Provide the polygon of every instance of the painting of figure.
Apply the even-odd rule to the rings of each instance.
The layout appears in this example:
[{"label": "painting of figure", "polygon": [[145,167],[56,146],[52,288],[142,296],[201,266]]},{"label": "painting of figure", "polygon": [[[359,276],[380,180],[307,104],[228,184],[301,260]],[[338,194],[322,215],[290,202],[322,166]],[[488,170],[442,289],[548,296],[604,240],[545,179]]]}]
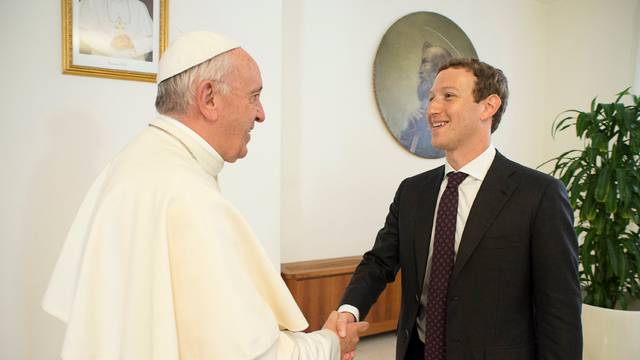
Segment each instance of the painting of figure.
[{"label": "painting of figure", "polygon": [[167,43],[168,23],[167,0],[62,0],[63,73],[68,74],[143,81],[155,82],[159,59]]},{"label": "painting of figure", "polygon": [[112,57],[144,60],[151,61],[153,38],[153,26],[152,13],[145,4],[138,0],[81,0],[80,5],[79,27],[80,31],[80,52],[84,54],[94,54]]},{"label": "painting of figure", "polygon": [[431,143],[431,130],[426,117],[429,101],[429,92],[439,67],[452,57],[478,57],[471,42],[460,28],[449,19],[439,14],[428,12],[420,12],[407,15],[397,21],[387,30],[379,46],[374,65],[374,85],[377,104],[383,119],[391,134],[401,146],[409,152],[423,158],[435,159],[444,157],[444,151],[433,147]]}]

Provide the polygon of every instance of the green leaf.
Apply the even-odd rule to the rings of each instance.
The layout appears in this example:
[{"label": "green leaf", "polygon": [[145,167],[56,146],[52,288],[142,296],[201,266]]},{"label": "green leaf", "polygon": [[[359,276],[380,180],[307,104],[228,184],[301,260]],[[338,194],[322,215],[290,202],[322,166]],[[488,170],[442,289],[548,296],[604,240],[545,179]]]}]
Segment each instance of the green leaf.
[{"label": "green leaf", "polygon": [[612,274],[619,276],[621,275],[620,270],[621,266],[621,257],[619,252],[615,245],[616,239],[606,239],[607,249],[607,257],[610,259],[611,265]]},{"label": "green leaf", "polygon": [[595,199],[600,202],[604,202],[606,198],[607,194],[609,190],[609,178],[610,168],[606,167],[600,170],[601,171],[598,177],[595,190]]},{"label": "green leaf", "polygon": [[574,176],[580,165],[580,163],[576,161],[569,163],[560,180],[567,186],[568,186],[571,180]]},{"label": "green leaf", "polygon": [[613,114],[615,110],[614,105],[615,104],[602,104],[602,107],[605,119],[606,118],[610,118]]},{"label": "green leaf", "polygon": [[606,202],[606,212],[612,214],[616,213],[618,206],[618,199],[615,192],[611,190],[612,186],[612,184],[610,183],[608,184],[610,189],[606,197],[605,204]]},{"label": "green leaf", "polygon": [[[569,121],[575,118],[574,116],[568,116],[558,120],[559,119],[554,120],[554,124],[552,124],[552,137],[556,137],[555,136],[558,132],[563,130],[570,126],[575,125],[575,123],[566,123]],[[561,115],[567,112],[564,112],[559,115]],[[573,111],[568,111],[568,112],[572,112]]]},{"label": "green leaf", "polygon": [[[594,219],[590,220],[593,226],[591,230],[595,231],[596,235],[601,235],[605,233],[606,231],[607,220],[609,219],[603,216],[596,216],[595,217]],[[594,203],[594,207],[596,210],[596,215],[597,215],[597,210],[599,205],[598,203]]]},{"label": "green leaf", "polygon": [[582,153],[582,150],[575,149],[564,152],[559,156],[546,161],[537,166],[537,169],[547,164],[555,161],[557,163],[551,173],[555,175],[558,171],[564,167],[564,161],[576,160],[579,158],[576,156],[569,156],[569,154],[576,153]]},{"label": "green leaf", "polygon": [[628,265],[627,264],[627,258],[621,248],[618,248],[619,260],[619,267],[616,274],[619,278],[618,290],[624,288]]},{"label": "green leaf", "polygon": [[627,111],[628,112],[624,104],[620,103],[616,103],[615,106],[615,115],[613,119],[611,120],[615,120],[615,124],[619,127],[622,125],[624,128],[625,119]]},{"label": "green leaf", "polygon": [[617,94],[616,93],[617,97],[616,100],[613,102],[617,103],[620,102],[623,96],[628,95],[630,95],[629,91],[631,88],[632,87],[627,87],[627,88]]},{"label": "green leaf", "polygon": [[580,256],[583,267],[583,271],[586,276],[589,280],[593,277],[593,272],[592,265],[593,267],[592,257],[591,253],[592,245],[591,246],[592,241],[590,237],[586,237],[583,244],[580,248]]},{"label": "green leaf", "polygon": [[622,211],[628,214],[626,203],[632,198],[631,188],[628,183],[630,179],[626,175],[625,169],[621,168],[616,168],[615,174],[618,192],[620,201],[622,206]]},{"label": "green leaf", "polygon": [[640,245],[636,245],[631,239],[625,239],[621,242],[626,250],[633,258],[634,259],[632,268],[636,270],[637,271],[634,272],[639,273],[640,269]]},{"label": "green leaf", "polygon": [[576,130],[576,135],[580,138],[586,129],[588,125],[589,119],[589,113],[579,112],[578,117],[577,115],[575,124]]},{"label": "green leaf", "polygon": [[583,203],[583,207],[579,210],[581,215],[582,218],[583,216],[586,220],[590,221],[594,219],[596,214],[596,210],[594,198],[591,196],[586,196],[586,197]]},{"label": "green leaf", "polygon": [[625,108],[622,114],[623,116],[623,120],[621,126],[620,124],[621,130],[625,133],[621,134],[621,138],[625,137],[629,134],[628,133],[632,126],[631,123],[635,120],[636,116],[637,109],[632,108]]}]

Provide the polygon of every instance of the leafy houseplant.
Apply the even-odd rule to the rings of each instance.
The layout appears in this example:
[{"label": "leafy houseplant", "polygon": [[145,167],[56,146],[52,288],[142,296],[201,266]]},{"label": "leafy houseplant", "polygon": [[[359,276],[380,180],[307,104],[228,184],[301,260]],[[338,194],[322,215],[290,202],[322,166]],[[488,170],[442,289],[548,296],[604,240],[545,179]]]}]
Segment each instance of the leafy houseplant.
[{"label": "leafy houseplant", "polygon": [[554,122],[552,129],[553,136],[569,128],[575,128],[576,134],[584,143],[584,149],[568,151],[542,164],[553,163],[552,175],[560,178],[566,186],[572,206],[578,213],[575,226],[576,232],[583,241],[579,254],[581,263],[580,280],[585,295],[583,303],[600,307],[626,309],[633,299],[640,299],[640,234],[638,227],[640,220],[640,97],[633,95],[627,89],[618,94],[614,103],[598,103],[594,97],[589,111],[570,110],[562,113]]}]

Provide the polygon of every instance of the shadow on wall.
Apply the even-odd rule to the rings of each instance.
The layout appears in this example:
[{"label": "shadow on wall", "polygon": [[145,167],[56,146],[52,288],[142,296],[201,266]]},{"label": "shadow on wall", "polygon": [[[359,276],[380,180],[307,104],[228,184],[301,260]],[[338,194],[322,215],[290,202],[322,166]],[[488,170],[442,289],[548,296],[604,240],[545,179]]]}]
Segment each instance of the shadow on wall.
[{"label": "shadow on wall", "polygon": [[[75,105],[65,107],[49,112],[50,117],[44,121],[44,128],[40,138],[44,140],[37,145],[42,149],[40,159],[33,168],[25,200],[27,205],[21,217],[23,224],[16,224],[23,233],[18,237],[24,241],[24,250],[17,262],[24,281],[18,281],[23,299],[17,303],[20,313],[19,320],[25,322],[27,333],[22,335],[28,337],[27,346],[29,359],[49,359],[58,358],[61,351],[65,327],[63,323],[43,311],[40,304],[67,233],[84,196],[92,182],[105,164],[105,145],[110,144],[110,134],[103,124],[101,115],[90,109],[82,109]],[[76,108],[71,112],[67,109]]]}]

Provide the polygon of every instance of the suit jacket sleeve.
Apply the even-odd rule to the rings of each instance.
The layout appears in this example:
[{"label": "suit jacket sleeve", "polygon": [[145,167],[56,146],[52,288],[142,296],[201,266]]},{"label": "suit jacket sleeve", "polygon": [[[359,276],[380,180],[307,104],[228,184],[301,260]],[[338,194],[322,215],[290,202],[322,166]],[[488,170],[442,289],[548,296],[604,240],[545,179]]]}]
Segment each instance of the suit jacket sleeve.
[{"label": "suit jacket sleeve", "polygon": [[573,211],[570,205],[564,185],[559,181],[554,179],[546,188],[542,197],[533,223],[531,244],[532,260],[532,275],[537,351],[537,359],[582,359],[581,298],[578,276],[578,247],[576,235],[573,226]]},{"label": "suit jacket sleeve", "polygon": [[363,255],[363,259],[356,269],[342,299],[342,304],[349,304],[358,308],[361,320],[365,318],[368,312],[388,283],[393,281],[399,269],[399,231],[400,201],[405,181],[403,181],[396,192],[394,199],[389,209],[384,226],[378,233],[373,248]]}]

